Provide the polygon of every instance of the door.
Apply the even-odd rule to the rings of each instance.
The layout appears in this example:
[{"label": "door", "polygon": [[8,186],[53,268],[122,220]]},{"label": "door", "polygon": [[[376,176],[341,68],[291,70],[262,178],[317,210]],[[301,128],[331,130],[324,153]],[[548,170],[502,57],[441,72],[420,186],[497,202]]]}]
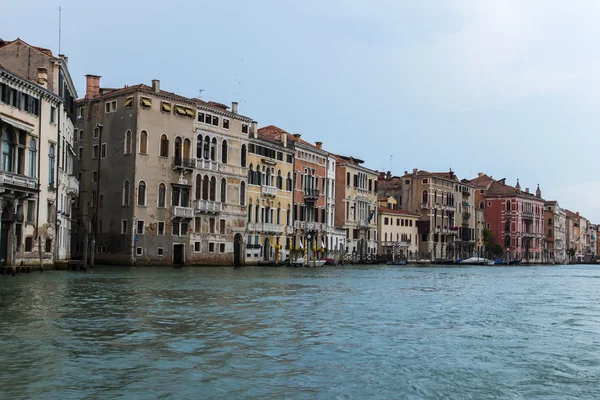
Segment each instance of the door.
[{"label": "door", "polygon": [[270,251],[271,251],[269,238],[265,238],[264,243],[264,259],[265,261],[269,261],[270,259]]},{"label": "door", "polygon": [[1,235],[0,240],[0,266],[7,266],[8,246],[8,238],[10,230],[10,225],[9,221],[3,220],[1,224],[0,235]]},{"label": "door", "polygon": [[235,235],[234,240],[234,267],[238,267],[242,265],[242,248],[243,240],[241,234],[240,235],[239,233]]},{"label": "door", "polygon": [[174,256],[173,261],[174,265],[183,265],[184,263],[184,245],[182,244],[175,244],[174,247]]}]

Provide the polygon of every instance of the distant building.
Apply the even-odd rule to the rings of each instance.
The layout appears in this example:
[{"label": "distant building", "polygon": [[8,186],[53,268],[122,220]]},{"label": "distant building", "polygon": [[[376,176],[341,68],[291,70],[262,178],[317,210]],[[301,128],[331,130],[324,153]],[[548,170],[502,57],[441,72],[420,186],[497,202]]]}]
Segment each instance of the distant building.
[{"label": "distant building", "polygon": [[545,261],[550,261],[561,264],[565,263],[567,260],[567,252],[566,241],[567,237],[566,232],[566,227],[567,223],[565,210],[560,207],[557,201],[546,201],[544,214],[545,222],[544,228],[545,230],[545,241],[546,245],[545,250]]},{"label": "distant building", "polygon": [[378,254],[392,255],[393,254],[411,259],[415,257],[419,249],[418,241],[419,239],[417,223],[420,216],[397,208],[397,202],[393,196],[389,197],[382,197],[378,199],[378,233],[379,237],[378,244]]},{"label": "distant building", "polygon": [[54,56],[50,50],[30,45],[21,40],[5,41],[0,39],[0,129],[2,150],[0,168],[0,200],[2,212],[0,250],[0,265],[39,265],[41,261],[45,266],[67,261],[71,256],[72,204],[79,192],[79,181],[72,175],[74,152],[72,145],[74,138],[73,126],[75,89],[67,66],[68,60],[64,55]]}]

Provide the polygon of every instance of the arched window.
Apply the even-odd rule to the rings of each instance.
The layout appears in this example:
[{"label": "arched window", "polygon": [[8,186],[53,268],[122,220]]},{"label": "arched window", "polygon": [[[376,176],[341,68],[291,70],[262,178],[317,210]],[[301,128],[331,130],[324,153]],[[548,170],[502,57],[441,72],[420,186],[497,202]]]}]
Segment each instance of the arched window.
[{"label": "arched window", "polygon": [[37,174],[37,150],[36,141],[33,139],[30,140],[29,149],[29,176],[33,178],[35,178]]},{"label": "arched window", "polygon": [[428,193],[426,190],[422,192],[422,203],[427,204],[428,204]]},{"label": "arched window", "polygon": [[251,163],[249,167],[248,174],[248,178],[249,184],[254,184],[254,175],[253,164]]},{"label": "arched window", "polygon": [[[13,172],[14,162],[14,144],[12,132],[6,127],[4,127],[2,135],[2,171]],[[51,145],[52,151],[53,149],[53,145]]]},{"label": "arched window", "polygon": [[276,223],[279,224],[281,223],[281,209],[279,208],[277,208],[276,217]]},{"label": "arched window", "polygon": [[217,142],[216,138],[213,138],[211,144],[211,153],[210,157],[212,161],[216,161]]},{"label": "arched window", "polygon": [[132,134],[130,130],[127,130],[125,135],[124,150],[124,154],[131,154],[132,142]]},{"label": "arched window", "polygon": [[511,202],[512,201],[508,200],[506,202],[506,211],[510,211],[511,209]]},{"label": "arched window", "polygon": [[[49,185],[54,185],[55,179],[54,180],[55,170],[55,149],[54,144],[51,144],[49,150]],[[11,171],[12,173],[12,168]]]},{"label": "arched window", "polygon": [[246,167],[246,146],[244,143],[241,148],[241,165],[242,167]]},{"label": "arched window", "polygon": [[221,194],[220,199],[221,203],[226,203],[227,184],[227,182],[225,178],[222,178],[221,183]]},{"label": "arched window", "polygon": [[139,151],[140,154],[147,154],[148,152],[148,135],[146,131],[142,130],[140,134],[140,138]]},{"label": "arched window", "polygon": [[162,157],[168,157],[169,149],[169,141],[166,135],[164,133],[162,136],[161,134],[160,145],[160,150],[159,155]]},{"label": "arched window", "polygon": [[130,184],[128,180],[127,180],[123,183],[122,198],[122,205],[127,206],[129,205],[130,189]]},{"label": "arched window", "polygon": [[205,175],[203,179],[202,190],[202,199],[204,200],[208,200],[209,196],[209,179],[208,175]]},{"label": "arched window", "polygon": [[195,185],[195,198],[196,200],[200,200],[201,198],[202,182],[202,178],[200,174],[198,174],[197,176],[196,174]]},{"label": "arched window", "polygon": [[483,210],[485,208],[485,204],[484,201],[480,201],[479,206],[479,208]]},{"label": "arched window", "polygon": [[228,155],[228,144],[226,140],[223,140],[222,144],[221,157],[221,162],[225,164],[227,163]]},{"label": "arched window", "polygon": [[253,222],[251,221],[252,217],[252,204],[249,204],[248,209],[247,223],[248,222]]},{"label": "arched window", "polygon": [[210,186],[210,199],[211,201],[215,201],[216,199],[216,179],[213,175],[213,177],[211,177]]},{"label": "arched window", "polygon": [[288,205],[286,213],[286,223],[287,225],[291,225],[291,220],[290,222],[291,215],[290,206]]},{"label": "arched window", "polygon": [[384,242],[387,242],[387,232],[385,232],[384,235]]},{"label": "arched window", "polygon": [[186,138],[184,141],[183,146],[183,158],[187,160],[191,158],[190,155],[191,144],[190,140]]},{"label": "arched window", "polygon": [[291,174],[292,173],[288,172],[286,182],[286,190],[288,191],[292,191],[292,181]]},{"label": "arched window", "polygon": [[161,183],[159,184],[158,193],[158,207],[164,208],[166,205],[166,188],[165,184]]},{"label": "arched window", "polygon": [[202,150],[203,140],[202,135],[198,135],[197,137],[196,154],[196,158],[200,159],[201,157],[202,159]]},{"label": "arched window", "polygon": [[277,175],[277,180],[276,185],[278,189],[282,190],[283,188],[283,178],[282,180],[281,170],[278,170]]},{"label": "arched window", "polygon": [[207,135],[204,140],[204,144],[203,157],[205,159],[209,159],[210,151],[210,139]]},{"label": "arched window", "polygon": [[145,206],[146,204],[146,185],[144,181],[140,181],[138,185],[137,204],[139,206]]},{"label": "arched window", "polygon": [[176,137],[174,147],[174,155],[173,153],[175,163],[176,165],[180,165],[181,163],[181,159],[182,141],[180,137]]},{"label": "arched window", "polygon": [[245,204],[246,186],[245,182],[243,180],[240,184],[240,205],[244,206]]}]

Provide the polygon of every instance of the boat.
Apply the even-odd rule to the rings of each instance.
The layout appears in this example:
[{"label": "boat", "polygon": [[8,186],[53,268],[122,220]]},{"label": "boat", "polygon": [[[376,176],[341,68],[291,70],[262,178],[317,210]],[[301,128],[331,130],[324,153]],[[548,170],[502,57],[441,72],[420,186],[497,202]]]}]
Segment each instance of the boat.
[{"label": "boat", "polygon": [[304,257],[300,257],[295,260],[291,262],[291,266],[298,267],[304,267],[302,266],[311,267],[321,267],[326,264],[326,259],[316,260],[309,260],[305,261]]},{"label": "boat", "polygon": [[407,263],[407,261],[402,259],[397,259],[399,260],[395,260],[389,261],[385,264],[390,265],[406,265]]},{"label": "boat", "polygon": [[508,262],[509,265],[516,265],[520,263],[521,263],[522,259],[518,259],[520,260],[513,260]]},{"label": "boat", "polygon": [[494,261],[485,258],[477,257],[471,257],[471,258],[464,260],[461,261],[461,265],[494,265]]},{"label": "boat", "polygon": [[336,263],[334,259],[330,258],[325,258],[325,265],[335,265]]}]

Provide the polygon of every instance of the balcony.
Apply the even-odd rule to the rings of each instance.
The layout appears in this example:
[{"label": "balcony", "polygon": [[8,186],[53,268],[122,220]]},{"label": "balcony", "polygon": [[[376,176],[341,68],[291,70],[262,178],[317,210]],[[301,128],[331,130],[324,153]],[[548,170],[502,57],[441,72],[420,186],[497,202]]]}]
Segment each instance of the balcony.
[{"label": "balcony", "polygon": [[370,224],[368,220],[359,220],[358,219],[357,224],[359,227],[360,228],[369,228],[370,226]]},{"label": "balcony", "polygon": [[524,237],[528,237],[532,238],[536,236],[536,234],[532,232],[523,232],[522,235]]},{"label": "balcony", "polygon": [[410,247],[410,242],[402,241],[397,242],[395,241],[385,241],[381,242],[381,244],[383,247],[392,247],[396,246],[400,248],[405,248],[403,249]]},{"label": "balcony", "polygon": [[79,195],[79,191],[80,183],[76,177],[72,175],[66,175],[65,178],[66,178],[66,182],[65,183],[67,187],[67,193],[70,194],[77,196]]},{"label": "balcony", "polygon": [[471,213],[465,212],[463,212],[462,215],[463,220],[469,220],[471,217]]},{"label": "balcony", "polygon": [[13,186],[17,188],[25,189],[29,190],[33,190],[37,189],[38,180],[37,179],[18,174],[7,172],[0,172],[0,184],[5,185]]},{"label": "balcony", "polygon": [[305,222],[303,221],[294,221],[294,229],[305,229]]},{"label": "balcony", "polygon": [[470,196],[470,192],[469,188],[465,187],[463,187],[462,190],[462,194],[465,196]]},{"label": "balcony", "polygon": [[175,158],[173,164],[173,169],[175,170],[180,169],[187,170],[191,170],[195,167],[195,163],[194,159],[188,158]]},{"label": "balcony", "polygon": [[427,203],[421,203],[421,207],[419,208],[424,209],[429,209],[429,204]]},{"label": "balcony", "polygon": [[172,217],[175,218],[179,218],[190,219],[194,217],[194,209],[191,207],[176,206],[172,206]]},{"label": "balcony", "polygon": [[454,206],[446,205],[445,207],[446,211],[452,212],[456,211],[456,208]]},{"label": "balcony", "polygon": [[532,211],[523,211],[522,214],[522,218],[525,219],[533,219],[534,214],[533,213]]},{"label": "balcony", "polygon": [[319,196],[319,189],[315,189],[305,188],[304,191],[304,200],[307,201],[314,201],[318,200]]},{"label": "balcony", "polygon": [[293,234],[293,227],[289,225],[287,225],[286,228],[286,234],[291,235]]},{"label": "balcony", "polygon": [[315,222],[306,222],[306,226],[305,229],[309,231],[320,231],[321,229],[321,223]]},{"label": "balcony", "polygon": [[206,200],[196,200],[196,205],[195,209],[196,213],[220,213],[222,210],[222,203],[214,201]]},{"label": "balcony", "polygon": [[273,186],[266,185],[262,185],[261,189],[261,193],[264,195],[271,196],[276,196],[278,192],[278,191],[277,187]]},{"label": "balcony", "polygon": [[280,224],[269,223],[253,222],[249,222],[248,225],[248,230],[252,232],[263,233],[283,234],[285,226]]},{"label": "balcony", "polygon": [[210,170],[215,171],[221,171],[220,165],[216,162],[211,160],[201,159],[195,159],[195,167],[198,169]]}]

